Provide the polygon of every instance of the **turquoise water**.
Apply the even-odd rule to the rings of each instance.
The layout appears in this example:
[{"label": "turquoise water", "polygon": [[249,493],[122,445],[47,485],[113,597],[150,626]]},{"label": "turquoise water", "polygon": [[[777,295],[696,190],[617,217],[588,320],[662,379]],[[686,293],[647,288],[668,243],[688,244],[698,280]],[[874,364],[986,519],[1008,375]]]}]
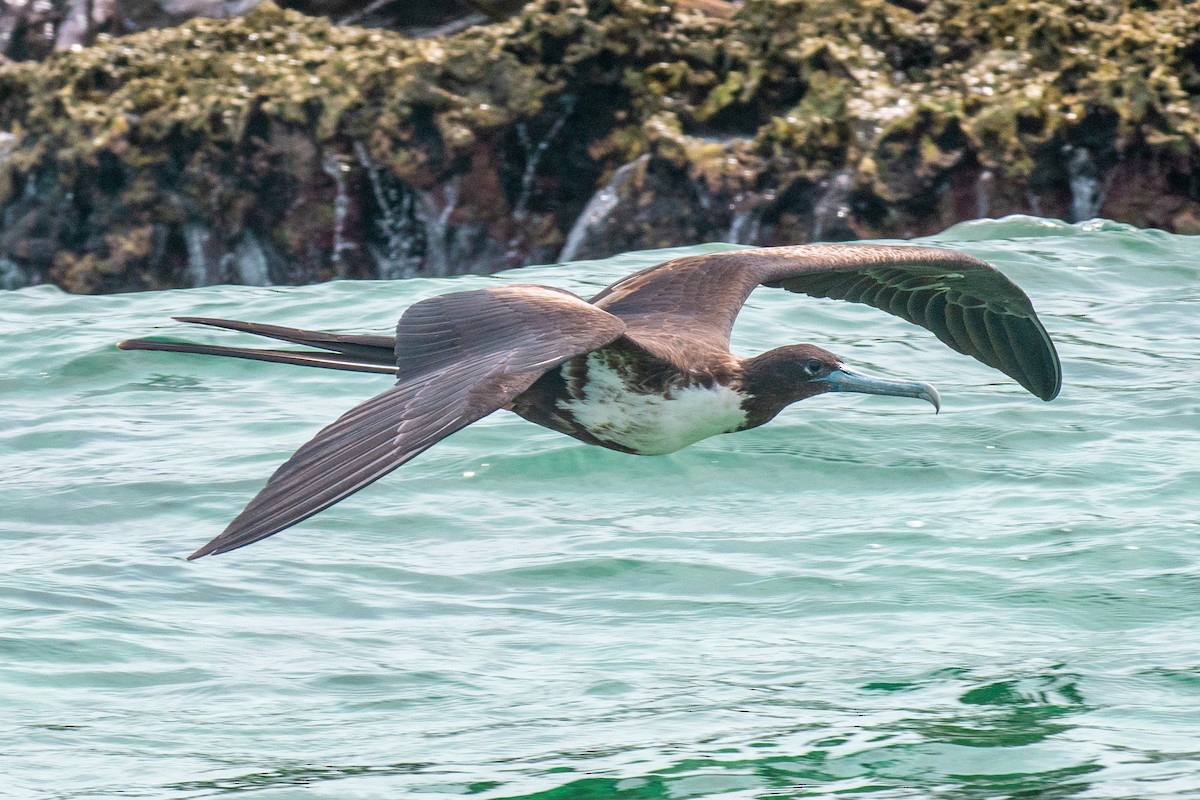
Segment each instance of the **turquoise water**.
[{"label": "turquoise water", "polygon": [[530,798],[563,800],[719,798],[1200,798],[1200,240],[1112,224],[1013,219],[962,224],[931,240],[989,259],[1027,289],[1064,358],[1064,392],[1049,405],[923,332],[876,310],[762,289],[751,298],[734,335],[743,355],[793,341],[817,341],[863,369],[932,381],[944,394],[940,416],[921,401],[839,394],[805,401],[760,430],[710,439],[670,457],[638,458],[583,445],[502,412],[461,432],[374,486],[304,524],[245,550],[188,564],[183,557],[218,532],[292,450],[340,413],[388,385],[387,378],[162,353],[118,352],[112,343],[128,336],[168,333],[250,345],[251,339],[172,324],[170,314],[202,314],[318,328],[388,332],[404,306],[435,293],[514,282],[547,282],[587,295],[618,276],[664,259],[662,252],[482,277],[283,288],[222,287],[107,297],[73,297],[45,287],[0,294],[0,475],[0,544],[0,796],[16,798]]}]

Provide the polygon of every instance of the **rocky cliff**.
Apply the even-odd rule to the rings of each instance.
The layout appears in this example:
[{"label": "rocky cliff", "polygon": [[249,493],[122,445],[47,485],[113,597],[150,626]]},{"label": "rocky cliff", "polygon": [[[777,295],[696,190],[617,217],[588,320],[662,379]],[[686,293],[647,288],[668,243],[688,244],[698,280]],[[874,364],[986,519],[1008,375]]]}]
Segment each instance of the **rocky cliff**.
[{"label": "rocky cliff", "polygon": [[258,284],[483,271],[711,239],[769,244],[932,233],[958,220],[1023,212],[1076,220],[1099,216],[1181,232],[1200,232],[1200,5],[1183,1],[1038,0],[895,2],[880,0],[750,0],[729,19],[670,3],[636,0],[541,0],[509,19],[441,38],[411,39],[397,33],[344,26],[265,4],[234,20],[197,19],[0,69],[0,286],[50,281],[76,292],[103,292],[235,282]]}]

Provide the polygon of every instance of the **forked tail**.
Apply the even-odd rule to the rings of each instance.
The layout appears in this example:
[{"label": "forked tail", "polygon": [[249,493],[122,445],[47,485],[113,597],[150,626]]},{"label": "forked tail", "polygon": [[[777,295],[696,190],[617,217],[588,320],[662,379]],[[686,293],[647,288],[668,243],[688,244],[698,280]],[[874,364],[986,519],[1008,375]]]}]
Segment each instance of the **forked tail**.
[{"label": "forked tail", "polygon": [[310,331],[266,324],[197,317],[175,317],[177,321],[205,325],[258,335],[316,348],[312,350],[259,349],[146,339],[133,339],[119,342],[117,346],[124,350],[150,350],[201,354],[322,368],[395,375],[396,361],[393,337]]}]

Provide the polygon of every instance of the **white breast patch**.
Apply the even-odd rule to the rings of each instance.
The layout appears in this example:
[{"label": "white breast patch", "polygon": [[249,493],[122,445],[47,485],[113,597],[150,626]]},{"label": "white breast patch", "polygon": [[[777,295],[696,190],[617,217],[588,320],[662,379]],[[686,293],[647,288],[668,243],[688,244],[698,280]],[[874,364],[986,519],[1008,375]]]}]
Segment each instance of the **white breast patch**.
[{"label": "white breast patch", "polygon": [[667,395],[632,392],[619,373],[603,359],[589,354],[583,400],[559,401],[559,407],[568,412],[597,439],[618,444],[642,455],[656,455],[674,452],[713,435],[735,431],[746,423],[746,414],[741,405],[744,397],[728,387],[717,385],[712,388],[696,386],[670,390]]}]

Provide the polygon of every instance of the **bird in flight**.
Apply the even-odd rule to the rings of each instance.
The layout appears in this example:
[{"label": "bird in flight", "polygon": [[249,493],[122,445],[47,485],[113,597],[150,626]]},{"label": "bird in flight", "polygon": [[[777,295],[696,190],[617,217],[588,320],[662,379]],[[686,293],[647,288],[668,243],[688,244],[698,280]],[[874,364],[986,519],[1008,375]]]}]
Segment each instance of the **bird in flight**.
[{"label": "bird in flight", "polygon": [[848,366],[837,355],[812,344],[786,345],[747,359],[732,355],[728,345],[735,317],[758,285],[870,305],[930,330],[946,345],[1006,374],[1042,400],[1053,400],[1061,388],[1061,368],[1055,348],[1024,292],[989,264],[958,251],[924,246],[855,244],[788,246],[713,253],[677,258],[617,280],[588,301],[558,288],[521,284],[439,295],[414,304],[400,317],[394,337],[309,331],[266,324],[191,317],[179,320],[270,337],[311,349],[257,349],[143,339],[120,341],[119,348],[207,354],[396,376],[397,384],[344,414],[295,452],[221,534],[188,558],[230,551],[273,535],[325,509],[394,470],[449,435],[501,408],[590,444],[638,455],[668,454],[712,435],[751,429],[768,422],[792,403],[827,392],[852,392],[920,398],[940,408],[940,396],[931,384],[870,376]]}]

